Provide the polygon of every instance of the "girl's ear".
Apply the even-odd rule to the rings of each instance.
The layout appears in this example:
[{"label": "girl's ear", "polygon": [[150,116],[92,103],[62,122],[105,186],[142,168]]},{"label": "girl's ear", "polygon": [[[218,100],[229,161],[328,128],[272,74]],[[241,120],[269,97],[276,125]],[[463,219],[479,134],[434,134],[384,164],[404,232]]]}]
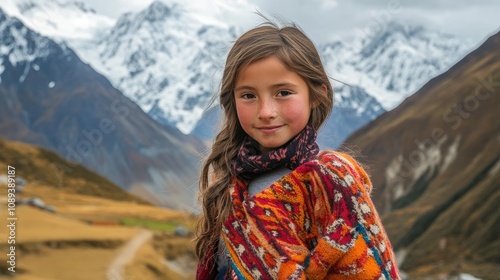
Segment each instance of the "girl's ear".
[{"label": "girl's ear", "polygon": [[[311,109],[312,109],[316,108],[319,104],[319,101],[317,100],[313,100],[315,101],[312,101],[311,105]],[[327,94],[327,89],[326,85],[322,84],[321,86],[321,90],[322,90],[324,95],[326,96]]]}]

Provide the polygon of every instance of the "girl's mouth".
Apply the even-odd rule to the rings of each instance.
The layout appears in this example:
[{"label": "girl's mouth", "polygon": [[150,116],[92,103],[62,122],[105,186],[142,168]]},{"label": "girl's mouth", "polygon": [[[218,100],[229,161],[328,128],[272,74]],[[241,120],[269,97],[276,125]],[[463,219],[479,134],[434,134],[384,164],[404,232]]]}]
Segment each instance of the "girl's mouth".
[{"label": "girl's mouth", "polygon": [[267,126],[257,127],[258,130],[264,133],[273,133],[279,130],[283,125],[280,125],[276,126]]}]

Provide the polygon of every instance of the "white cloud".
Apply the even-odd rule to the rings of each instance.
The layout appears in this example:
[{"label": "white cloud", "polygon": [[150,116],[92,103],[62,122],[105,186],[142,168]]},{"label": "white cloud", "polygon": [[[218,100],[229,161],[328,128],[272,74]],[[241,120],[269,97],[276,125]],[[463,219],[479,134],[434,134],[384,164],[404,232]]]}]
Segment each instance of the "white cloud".
[{"label": "white cloud", "polygon": [[[189,6],[188,10],[199,14],[200,17],[215,17],[220,21],[241,26],[245,29],[250,28],[262,22],[262,18],[256,15],[256,11],[261,11],[264,15],[272,17],[278,15],[301,26],[310,37],[317,43],[327,41],[348,35],[361,28],[391,19],[409,23],[414,23],[453,34],[473,42],[479,42],[492,32],[497,31],[500,27],[497,13],[500,9],[500,1],[495,0],[471,1],[422,0],[418,1],[408,0],[386,0],[382,1],[362,0],[353,1],[319,0],[286,0],[277,1],[259,0],[255,1],[243,0],[230,1],[226,0],[207,1],[203,0],[182,1],[178,0],[164,0],[168,3],[179,2]],[[91,7],[102,13],[116,18],[122,13],[129,11],[137,11],[148,6],[153,0],[83,0]]]},{"label": "white cloud", "polygon": [[338,4],[338,2],[334,0],[326,0],[321,3],[323,4],[321,4],[324,9],[328,9],[335,8]]}]

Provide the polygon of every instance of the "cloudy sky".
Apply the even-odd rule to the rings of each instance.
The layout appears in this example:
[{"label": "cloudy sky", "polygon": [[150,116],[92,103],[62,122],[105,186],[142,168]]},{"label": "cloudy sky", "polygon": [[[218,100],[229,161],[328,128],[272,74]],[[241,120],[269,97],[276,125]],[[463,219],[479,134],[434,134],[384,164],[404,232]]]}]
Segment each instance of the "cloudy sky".
[{"label": "cloudy sky", "polygon": [[[244,0],[217,0],[213,1],[197,0],[183,1],[189,10],[202,16],[215,17],[229,24],[236,24],[248,29],[263,21],[255,14],[257,10],[268,16],[278,15],[301,26],[316,43],[327,41],[361,32],[365,34],[376,33],[383,24],[391,20],[424,25],[430,28],[453,34],[473,45],[477,44],[496,31],[500,31],[500,20],[498,15],[500,11],[500,1],[496,0],[469,1],[461,0],[381,0],[377,1],[369,0],[345,1],[335,0],[281,0],[277,1],[261,0],[254,1]],[[116,18],[122,13],[130,11],[138,11],[149,5],[153,0],[83,0],[88,6],[94,8],[97,12]],[[180,0],[161,0],[167,3]]]}]

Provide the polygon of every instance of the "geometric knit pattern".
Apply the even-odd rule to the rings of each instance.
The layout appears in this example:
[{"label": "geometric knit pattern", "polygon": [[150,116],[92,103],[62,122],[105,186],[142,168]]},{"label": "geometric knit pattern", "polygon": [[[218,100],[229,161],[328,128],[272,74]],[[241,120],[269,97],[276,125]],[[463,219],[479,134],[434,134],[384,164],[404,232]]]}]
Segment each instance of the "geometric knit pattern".
[{"label": "geometric knit pattern", "polygon": [[[222,229],[222,235],[229,258],[234,279],[400,279],[392,247],[375,208],[370,198],[372,186],[368,176],[357,162],[346,154],[332,151],[324,151],[280,179],[268,188],[252,197],[247,192],[247,181],[234,178],[229,190],[232,198],[232,207]],[[209,267],[215,264],[200,263],[201,266]],[[214,258],[203,258],[208,261]]]}]

